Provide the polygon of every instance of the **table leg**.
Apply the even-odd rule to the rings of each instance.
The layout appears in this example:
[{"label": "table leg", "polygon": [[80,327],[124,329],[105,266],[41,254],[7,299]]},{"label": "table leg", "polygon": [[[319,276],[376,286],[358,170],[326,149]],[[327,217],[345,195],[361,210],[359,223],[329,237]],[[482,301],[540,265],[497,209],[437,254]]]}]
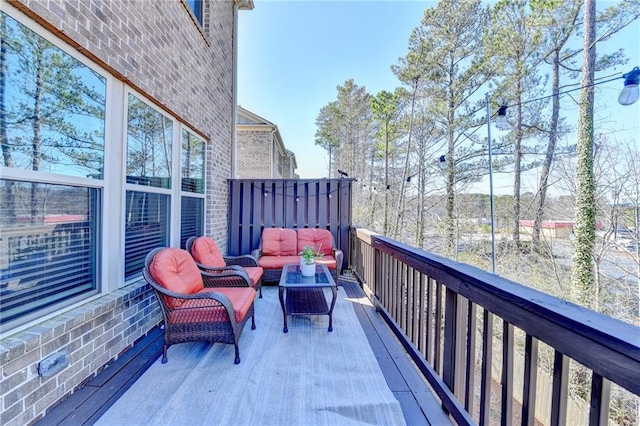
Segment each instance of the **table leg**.
[{"label": "table leg", "polygon": [[330,333],[333,329],[332,324],[332,314],[337,297],[337,286],[333,286],[331,287],[332,293],[332,298],[331,305],[329,311],[329,326],[328,330]]},{"label": "table leg", "polygon": [[287,321],[287,314],[285,306],[284,297],[285,288],[283,287],[279,287],[279,299],[281,306],[283,314],[283,321],[284,323],[283,332],[286,333],[288,332]]}]

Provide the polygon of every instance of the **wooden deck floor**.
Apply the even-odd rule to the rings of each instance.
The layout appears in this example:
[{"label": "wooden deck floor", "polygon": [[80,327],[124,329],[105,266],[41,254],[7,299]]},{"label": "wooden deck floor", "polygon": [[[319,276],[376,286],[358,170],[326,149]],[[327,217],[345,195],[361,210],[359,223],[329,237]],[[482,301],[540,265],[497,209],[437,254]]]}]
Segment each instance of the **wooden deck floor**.
[{"label": "wooden deck floor", "polygon": [[[389,386],[401,405],[407,425],[445,425],[451,423],[430,389],[389,328],[373,307],[366,304],[354,304],[354,308]],[[40,425],[90,425],[96,422],[99,417],[160,357],[162,349],[162,331],[156,328],[102,372],[52,410],[36,424]],[[340,283],[349,298],[365,298],[365,294],[356,282],[341,278]]]}]

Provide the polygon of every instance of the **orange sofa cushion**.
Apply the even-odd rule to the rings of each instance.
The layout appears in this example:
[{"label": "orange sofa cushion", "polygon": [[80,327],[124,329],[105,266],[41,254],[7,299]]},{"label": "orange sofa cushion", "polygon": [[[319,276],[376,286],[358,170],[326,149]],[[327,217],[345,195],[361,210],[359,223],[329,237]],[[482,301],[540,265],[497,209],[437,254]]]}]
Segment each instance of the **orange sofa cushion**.
[{"label": "orange sofa cushion", "polygon": [[260,266],[264,269],[270,270],[275,269],[282,269],[285,264],[296,264],[300,263],[300,257],[297,255],[293,256],[261,256],[258,261]]},{"label": "orange sofa cushion", "polygon": [[279,228],[265,228],[262,233],[262,255],[271,256],[289,256],[298,254],[297,245],[297,237],[296,233],[293,229]]},{"label": "orange sofa cushion", "polygon": [[[227,321],[226,309],[221,305],[211,306],[212,300],[208,299],[186,299],[179,309],[174,310],[169,313],[169,322],[173,324],[223,322]],[[248,313],[255,299],[255,291],[247,287],[218,287],[216,288],[205,288],[200,292],[216,292],[224,294],[229,298],[233,306],[236,322],[242,321]]]},{"label": "orange sofa cushion", "polygon": [[302,251],[304,247],[308,245],[314,248],[314,250],[318,251],[324,255],[333,255],[333,241],[331,232],[325,229],[311,228],[302,228],[297,231],[297,248],[298,252]]},{"label": "orange sofa cushion", "polygon": [[223,256],[214,240],[203,236],[196,239],[193,243],[191,249],[191,253],[196,262],[209,267],[222,267],[227,266]]},{"label": "orange sofa cushion", "polygon": [[[149,267],[149,271],[154,280],[168,290],[176,293],[187,294],[193,294],[204,289],[201,273],[190,254],[185,250],[174,248],[166,248],[159,251],[154,257]],[[182,300],[169,297],[165,297],[167,304],[172,308],[177,308],[183,304]]]},{"label": "orange sofa cushion", "polygon": [[336,261],[333,255],[326,255],[321,258],[316,259],[316,263],[319,264],[325,264],[328,268],[329,269],[336,269],[337,262]]}]

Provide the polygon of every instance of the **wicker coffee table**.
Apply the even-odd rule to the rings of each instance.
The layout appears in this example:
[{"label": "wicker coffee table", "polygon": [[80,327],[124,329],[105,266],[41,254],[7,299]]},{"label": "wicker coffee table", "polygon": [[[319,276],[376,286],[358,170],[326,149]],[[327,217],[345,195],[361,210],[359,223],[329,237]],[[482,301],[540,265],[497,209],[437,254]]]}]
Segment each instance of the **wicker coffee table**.
[{"label": "wicker coffee table", "polygon": [[[288,333],[287,320],[288,315],[329,315],[329,324],[328,331],[332,332],[332,313],[337,297],[337,285],[330,273],[326,265],[316,265],[316,272],[314,276],[306,277],[302,275],[298,264],[287,264],[283,268],[279,285],[279,299],[283,311],[284,325],[283,332]],[[324,288],[330,288],[332,292],[332,298],[329,305],[325,296]]]}]

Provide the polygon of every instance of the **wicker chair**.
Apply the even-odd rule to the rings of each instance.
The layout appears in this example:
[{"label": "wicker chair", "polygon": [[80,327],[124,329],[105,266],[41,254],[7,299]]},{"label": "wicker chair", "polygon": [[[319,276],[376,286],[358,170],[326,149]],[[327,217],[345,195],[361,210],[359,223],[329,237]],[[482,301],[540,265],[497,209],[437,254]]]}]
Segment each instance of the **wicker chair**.
[{"label": "wicker chair", "polygon": [[[262,298],[262,288],[263,268],[259,266],[257,260],[250,255],[232,256],[223,256],[214,240],[205,236],[195,236],[189,238],[186,243],[186,248],[196,262],[197,265],[201,270],[212,273],[219,273],[224,272],[229,274],[228,285],[233,286],[238,285],[245,286],[244,279],[245,275],[248,277],[252,287],[259,291],[259,297]],[[234,283],[233,275],[237,272],[238,277]],[[241,280],[239,276],[244,277]]]},{"label": "wicker chair", "polygon": [[191,256],[187,251],[175,248],[158,248],[150,252],[146,257],[143,275],[154,291],[161,308],[164,320],[164,342],[162,363],[167,363],[167,348],[173,344],[197,341],[217,342],[235,345],[235,364],[240,363],[238,343],[247,319],[251,317],[251,330],[255,329],[254,302],[256,293],[245,280],[245,287],[229,287],[226,273],[212,274],[199,270]]}]

